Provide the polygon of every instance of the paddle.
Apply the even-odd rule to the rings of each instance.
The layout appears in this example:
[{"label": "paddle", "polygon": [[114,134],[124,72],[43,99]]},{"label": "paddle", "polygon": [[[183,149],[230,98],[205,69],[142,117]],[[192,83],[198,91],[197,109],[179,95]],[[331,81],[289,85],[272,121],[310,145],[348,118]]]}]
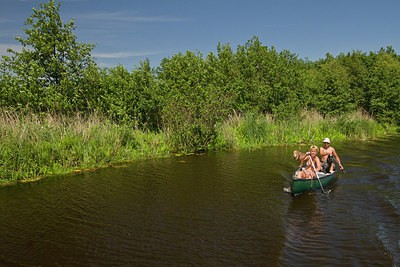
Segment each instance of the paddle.
[{"label": "paddle", "polygon": [[330,190],[327,192],[325,191],[320,180],[317,172],[315,168],[314,162],[312,160],[311,155],[309,155],[310,160],[312,164],[312,166],[315,172],[317,178],[319,182],[323,193],[325,194],[330,192]]},{"label": "paddle", "polygon": [[[335,157],[332,158],[334,164],[336,165],[334,166],[340,166],[338,162]],[[343,169],[340,169],[340,167],[337,168],[339,169],[344,173],[345,173],[344,166]]]}]

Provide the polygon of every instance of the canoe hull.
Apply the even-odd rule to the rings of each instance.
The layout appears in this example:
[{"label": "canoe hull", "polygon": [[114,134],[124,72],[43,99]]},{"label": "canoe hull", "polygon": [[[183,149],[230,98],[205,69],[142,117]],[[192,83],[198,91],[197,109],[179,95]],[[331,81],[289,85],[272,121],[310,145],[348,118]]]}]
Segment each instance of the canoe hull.
[{"label": "canoe hull", "polygon": [[[297,172],[294,175],[292,182],[292,194],[297,195],[306,192],[321,189],[320,183],[319,182],[317,178],[313,179],[302,179],[296,178]],[[318,175],[320,178],[321,183],[324,189],[330,185],[336,178],[338,173],[334,172],[328,173],[326,174],[322,172],[318,172]]]}]

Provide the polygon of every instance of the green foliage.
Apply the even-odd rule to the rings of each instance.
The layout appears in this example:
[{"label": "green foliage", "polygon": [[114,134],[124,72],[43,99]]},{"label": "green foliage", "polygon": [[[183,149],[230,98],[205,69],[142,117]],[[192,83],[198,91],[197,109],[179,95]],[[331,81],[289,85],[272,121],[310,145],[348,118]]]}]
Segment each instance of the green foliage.
[{"label": "green foliage", "polygon": [[351,93],[349,76],[345,67],[340,64],[337,60],[328,57],[328,59],[323,62],[318,63],[304,74],[304,85],[307,92],[306,96],[307,98],[307,108],[315,109],[325,115],[334,115],[350,111],[355,109],[354,97]]},{"label": "green foliage", "polygon": [[[394,125],[400,125],[400,58],[391,47],[367,54],[357,51],[335,57],[329,54],[323,59],[314,62],[304,61],[286,50],[278,52],[275,48],[262,45],[256,36],[234,51],[228,44],[218,44],[216,56],[212,52],[205,57],[199,52],[179,53],[170,58],[164,58],[157,69],[151,69],[149,60],[143,61],[130,72],[122,66],[102,69],[96,65],[90,54],[95,45],[79,43],[73,32],[76,28],[73,20],[68,23],[62,22],[60,14],[60,4],[51,0],[40,5],[26,21],[25,37],[16,37],[23,47],[21,52],[11,51],[12,56],[3,56],[0,65],[0,132],[0,180],[17,180],[52,174],[58,174],[132,159],[167,155],[171,151],[192,151],[214,149],[249,148],[262,146],[307,143],[319,143],[326,135],[335,140],[376,137],[396,130]],[[54,115],[44,116],[50,110]]]},{"label": "green foliage", "polygon": [[255,115],[250,113],[245,116],[240,116],[236,115],[232,116],[221,125],[218,130],[217,144],[216,149],[247,148],[254,148],[267,145],[283,145],[307,143],[308,144],[321,144],[322,140],[327,136],[336,141],[340,140],[359,139],[374,138],[389,133],[397,132],[394,126],[384,127],[367,114],[361,111],[352,112],[344,115],[324,118],[321,114],[315,111],[303,111],[299,118],[291,118],[287,120],[276,120],[268,116]]},{"label": "green foliage", "polygon": [[146,128],[152,130],[158,130],[160,125],[161,106],[162,96],[159,92],[156,83],[155,77],[148,61],[140,62],[140,66],[136,67],[132,73],[128,72],[123,66],[119,66],[103,71],[97,76],[95,72],[85,77],[90,81],[98,88],[97,94],[99,94],[97,98],[92,101],[97,109],[111,118],[118,122],[129,123],[142,128]]},{"label": "green foliage", "polygon": [[[13,55],[9,57],[3,57],[2,64],[2,76],[7,78],[1,82],[5,85],[1,100],[4,105],[38,111],[55,110],[61,112],[73,110],[79,106],[80,93],[77,89],[86,69],[92,64],[91,51],[94,46],[77,42],[77,38],[72,32],[76,28],[73,20],[65,24],[61,19],[59,5],[52,0],[46,3],[40,4],[41,9],[33,9],[33,14],[24,22],[27,27],[23,30],[27,38],[16,37],[23,47],[21,52],[9,50]],[[8,101],[5,95],[17,95]]]},{"label": "green foliage", "polygon": [[[93,45],[79,43],[73,32],[76,28],[73,20],[67,23],[61,21],[60,4],[51,0],[40,5],[26,21],[25,37],[16,37],[23,47],[21,52],[11,51],[12,56],[3,56],[0,66],[0,106],[7,109],[40,114],[51,111],[61,114],[77,113],[87,115],[100,114],[111,121],[134,131],[145,131],[149,134],[164,132],[172,150],[192,151],[237,146],[283,144],[313,141],[323,137],[328,131],[336,137],[355,136],[362,128],[373,129],[364,136],[372,136],[379,132],[370,118],[358,120],[349,115],[361,110],[384,124],[400,124],[400,58],[391,47],[367,54],[357,51],[335,57],[329,54],[323,59],[313,62],[301,60],[287,50],[278,51],[273,47],[264,46],[256,36],[234,50],[228,45],[217,44],[217,54],[210,53],[205,57],[199,52],[179,53],[170,58],[164,58],[157,69],[152,69],[148,60],[142,62],[131,72],[120,66],[102,69],[96,65],[91,55]],[[82,150],[77,140],[72,137],[63,141],[63,145],[73,151]],[[128,144],[130,139],[129,133],[124,133],[121,142],[133,149],[139,149],[137,143]],[[100,154],[107,158],[113,151],[99,144]],[[89,155],[85,154],[67,154],[80,162]],[[22,159],[19,163],[28,162],[33,165],[38,159],[35,155],[28,156],[36,160]],[[26,141],[20,143],[30,151],[35,149]],[[310,110],[312,115],[300,115],[303,109]]]},{"label": "green foliage", "polygon": [[233,107],[241,112],[253,111],[257,113],[270,113],[282,117],[289,116],[299,111],[301,104],[299,96],[300,81],[299,77],[302,72],[301,60],[300,62],[295,55],[285,50],[279,53],[272,47],[263,46],[256,36],[243,46],[239,46],[234,60],[229,58],[230,53],[228,48],[224,46],[224,50],[219,50],[220,56],[228,58],[223,60],[230,62],[234,62],[236,66],[233,66],[235,76],[232,81],[237,90],[236,97]]},{"label": "green foliage", "polygon": [[263,116],[249,113],[244,121],[239,125],[238,130],[238,134],[242,137],[244,142],[259,145],[257,146],[263,145],[268,136],[268,129],[270,125],[269,121],[264,118]]},{"label": "green foliage", "polygon": [[216,72],[213,63],[216,59],[212,54],[204,61],[201,55],[188,51],[184,56],[180,53],[169,59],[164,59],[159,70],[158,75],[160,82],[161,91],[165,93],[165,103],[162,113],[164,127],[170,135],[171,141],[176,149],[189,150],[198,150],[207,149],[210,144],[214,141],[216,124],[221,121],[227,112],[230,100],[229,95],[225,94],[224,87],[219,86],[220,77],[220,73]]},{"label": "green foliage", "polygon": [[400,62],[399,57],[394,55],[384,52],[379,54],[370,74],[369,81],[369,85],[370,85],[368,94],[369,100],[369,109],[371,113],[375,115],[378,120],[383,122],[400,124]]},{"label": "green foliage", "polygon": [[140,158],[159,157],[168,155],[170,149],[166,144],[166,136],[162,133],[145,133],[131,128],[127,125],[120,125],[113,123],[109,120],[94,114],[88,117],[83,117],[79,114],[72,116],[48,115],[42,117],[34,114],[23,115],[19,113],[2,111],[0,115],[0,133],[2,137],[0,141],[0,180],[12,181],[16,180],[29,179],[39,176],[66,173],[78,170],[103,166],[117,162]]},{"label": "green foliage", "polygon": [[341,54],[337,59],[341,65],[345,67],[349,83],[350,97],[353,100],[356,107],[368,110],[368,105],[366,97],[368,85],[368,68],[369,70],[368,64],[369,58],[366,54],[359,51],[353,51],[353,53],[348,53],[347,55]]}]

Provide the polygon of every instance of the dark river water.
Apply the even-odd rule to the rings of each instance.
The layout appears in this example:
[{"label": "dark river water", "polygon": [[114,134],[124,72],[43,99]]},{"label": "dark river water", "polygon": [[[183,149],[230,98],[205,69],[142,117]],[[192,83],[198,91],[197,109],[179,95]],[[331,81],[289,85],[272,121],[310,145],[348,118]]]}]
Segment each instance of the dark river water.
[{"label": "dark river water", "polygon": [[347,172],[339,174],[328,195],[319,192],[308,193],[294,197],[284,191],[297,164],[291,157],[293,149],[307,150],[306,146],[271,147],[248,151],[244,150],[212,153],[133,162],[117,168],[101,169],[95,172],[46,178],[34,183],[16,185],[0,189],[0,266],[137,266],[194,265],[209,266],[238,265],[285,266],[333,265],[362,266],[400,266],[400,136],[391,136],[374,141],[333,143]]}]

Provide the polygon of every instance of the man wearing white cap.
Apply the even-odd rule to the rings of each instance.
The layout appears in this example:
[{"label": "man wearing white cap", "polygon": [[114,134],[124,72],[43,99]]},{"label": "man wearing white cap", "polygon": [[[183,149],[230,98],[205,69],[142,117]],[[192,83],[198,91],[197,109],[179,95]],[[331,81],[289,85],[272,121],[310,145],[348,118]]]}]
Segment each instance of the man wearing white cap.
[{"label": "man wearing white cap", "polygon": [[333,164],[330,164],[328,158],[331,158],[333,154],[341,170],[343,170],[344,169],[338,156],[334,148],[330,146],[331,141],[330,140],[329,138],[325,138],[323,141],[324,146],[322,147],[320,147],[320,153],[322,164],[322,168],[325,172],[329,172],[333,170],[334,166]]}]

